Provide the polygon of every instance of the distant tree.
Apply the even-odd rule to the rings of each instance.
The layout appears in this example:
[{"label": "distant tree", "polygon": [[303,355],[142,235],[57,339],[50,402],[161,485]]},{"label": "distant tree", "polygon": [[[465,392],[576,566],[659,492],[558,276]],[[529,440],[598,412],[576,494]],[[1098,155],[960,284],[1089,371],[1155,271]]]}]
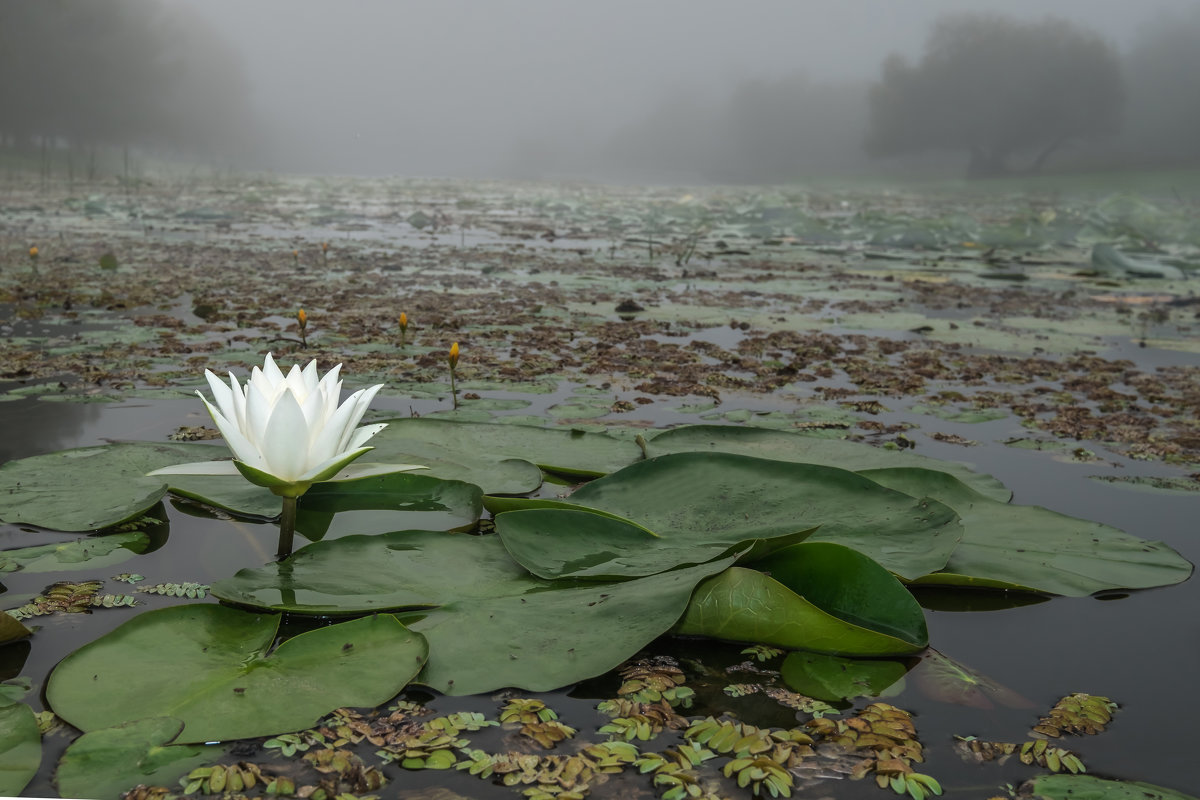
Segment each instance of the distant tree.
[{"label": "distant tree", "polygon": [[921,60],[914,65],[894,54],[884,62],[881,80],[871,88],[869,132],[865,148],[873,155],[898,155],[936,149],[967,149],[970,153],[969,176],[1004,174],[1017,154],[1034,153],[1030,170],[1036,171],[1053,152],[1072,139],[1084,140],[1114,132],[1119,126],[1123,100],[1120,60],[1114,48],[1095,34],[1053,17],[1032,23],[984,13],[944,16],[934,25]]}]

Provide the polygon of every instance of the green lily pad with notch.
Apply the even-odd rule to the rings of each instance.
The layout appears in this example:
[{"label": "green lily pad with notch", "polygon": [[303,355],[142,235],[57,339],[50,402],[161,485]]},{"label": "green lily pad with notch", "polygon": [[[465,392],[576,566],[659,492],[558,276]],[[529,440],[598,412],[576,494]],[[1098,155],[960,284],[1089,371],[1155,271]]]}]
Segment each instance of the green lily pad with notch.
[{"label": "green lily pad with notch", "polygon": [[460,530],[472,527],[478,520],[482,511],[482,491],[475,484],[440,479],[419,473],[401,472],[349,481],[316,484],[299,499],[295,530],[310,540],[353,534],[371,534],[414,529],[437,530]]},{"label": "green lily pad with notch", "polygon": [[943,567],[961,535],[954,511],[935,501],[917,499],[882,486],[854,472],[823,465],[771,460],[719,452],[680,452],[639,462],[582,486],[569,497],[570,504],[596,509],[626,519],[668,540],[733,542],[769,538],[817,528],[807,541],[831,541],[853,547],[894,572],[911,579]]},{"label": "green lily pad with notch", "polygon": [[888,659],[853,659],[821,653],[797,651],[788,654],[780,668],[782,679],[789,688],[804,695],[829,702],[852,699],[860,696],[877,697],[897,694],[904,687],[904,677],[910,666],[903,661]]},{"label": "green lily pad with notch", "polygon": [[68,450],[11,461],[0,466],[0,519],[14,524],[30,524],[61,531],[93,531],[113,526],[136,518],[155,505],[166,494],[166,484],[161,478],[145,478],[146,473],[158,468],[191,461],[213,460],[228,454],[224,448],[192,443],[123,443]]},{"label": "green lily pad with notch", "polygon": [[988,497],[1003,502],[1011,498],[1011,491],[992,476],[975,472],[957,462],[941,461],[910,453],[885,450],[861,443],[837,439],[828,439],[765,429],[715,425],[696,425],[665,430],[647,441],[647,457],[679,452],[726,452],[771,459],[826,465],[854,471],[896,466],[912,466],[947,472]]},{"label": "green lily pad with notch", "polygon": [[1143,782],[1110,780],[1088,775],[1051,774],[1036,777],[1028,783],[1032,796],[1046,800],[1197,800],[1196,796],[1186,794],[1180,791]]},{"label": "green lily pad with notch", "polygon": [[21,701],[0,706],[0,795],[16,798],[36,774],[40,766],[42,757],[42,742],[35,715],[31,707]]},{"label": "green lily pad with notch", "polygon": [[[623,441],[602,433],[587,433],[575,430],[539,428],[520,425],[450,421],[421,418],[387,419],[388,427],[372,438],[371,443],[379,452],[372,453],[371,460],[388,461],[397,453],[411,454],[416,463],[420,463],[420,445],[436,447],[441,457],[465,464],[477,463],[481,457],[504,459],[524,459],[550,472],[583,477],[593,477],[611,472],[641,458],[641,449],[632,442]],[[487,494],[520,492],[503,492],[480,483]]]},{"label": "green lily pad with notch", "polygon": [[256,614],[216,605],[186,605],[147,611],[67,656],[50,674],[45,695],[55,713],[85,733],[148,717],[171,716],[185,721],[179,744],[258,737],[304,729],[337,707],[374,707],[392,698],[419,672],[427,654],[426,642],[388,615],[375,615],[301,633],[272,649],[281,617]]},{"label": "green lily pad with notch", "polygon": [[[917,653],[929,644],[924,615],[915,599],[893,575],[865,555],[842,545],[807,541],[782,550],[749,568],[735,567],[699,585],[676,632],[847,656],[890,656]],[[770,576],[758,570],[770,569]]]},{"label": "green lily pad with notch", "polygon": [[99,569],[113,566],[147,550],[151,542],[150,536],[142,530],[82,538],[38,546],[0,551],[0,573],[23,571],[28,573],[59,572],[80,569]]},{"label": "green lily pad with notch", "polygon": [[912,581],[916,584],[925,584],[1012,589],[1070,596],[1086,596],[1104,590],[1146,588],[1180,583],[1192,575],[1193,565],[1164,543],[1144,541],[1110,526],[1061,514],[1041,507],[1012,505],[986,498],[945,472],[914,468],[869,470],[861,473],[899,491],[932,497],[955,509],[962,519],[963,535],[944,568]]},{"label": "green lily pad with notch", "polygon": [[137,785],[157,786],[173,786],[179,777],[202,765],[221,757],[221,748],[170,744],[184,729],[184,721],[169,717],[152,717],[85,733],[69,745],[59,761],[55,775],[56,786],[63,796],[93,798],[97,800],[119,800],[122,794]]},{"label": "green lily pad with notch", "polygon": [[816,528],[759,537],[743,537],[736,531],[721,531],[711,535],[702,528],[686,529],[668,536],[661,536],[631,521],[566,504],[503,513],[496,517],[496,530],[511,556],[527,570],[542,578],[620,579],[647,576],[684,566],[707,562],[735,552],[746,553],[742,558],[762,557],[772,551],[805,540]]},{"label": "green lily pad with notch", "polygon": [[736,558],[732,557],[648,577],[614,583],[546,582],[528,593],[487,599],[456,601],[435,609],[397,614],[411,629],[424,635],[430,643],[430,659],[416,681],[451,696],[478,694],[510,686],[529,691],[549,691],[609,672],[670,629],[685,609],[698,582],[727,568]]}]

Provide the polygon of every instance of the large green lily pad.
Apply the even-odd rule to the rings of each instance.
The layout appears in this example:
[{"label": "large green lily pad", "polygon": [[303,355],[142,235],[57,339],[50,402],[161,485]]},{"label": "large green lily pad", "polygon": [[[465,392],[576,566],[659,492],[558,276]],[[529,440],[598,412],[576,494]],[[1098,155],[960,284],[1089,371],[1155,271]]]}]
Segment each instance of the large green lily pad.
[{"label": "large green lily pad", "polygon": [[[371,461],[389,461],[403,454],[418,460],[423,448],[434,445],[442,458],[465,464],[478,464],[481,458],[524,459],[550,472],[583,477],[593,477],[614,471],[642,457],[641,449],[634,443],[617,439],[606,434],[567,429],[550,429],[516,425],[450,421],[422,418],[387,419],[388,427],[371,439],[371,444],[378,450],[371,454]],[[503,491],[491,486],[480,484],[486,493],[522,493],[533,489]]]},{"label": "large green lily pad", "polygon": [[763,458],[831,466],[852,471],[898,466],[913,466],[948,472],[984,495],[1003,502],[1011,498],[1011,491],[992,476],[975,472],[961,464],[933,459],[905,452],[885,450],[856,442],[807,436],[783,431],[715,425],[696,425],[665,430],[647,441],[647,456],[654,456],[669,453],[698,451],[735,453]]},{"label": "large green lily pad", "polygon": [[676,631],[682,634],[700,635],[850,656],[903,655],[921,651],[929,642],[922,610],[900,582],[872,560],[850,548],[835,544],[806,542],[785,549],[758,563],[760,569],[770,568],[771,576],[754,569],[735,567],[699,585]]},{"label": "large green lily pad", "polygon": [[1111,780],[1089,775],[1076,775],[1056,774],[1039,776],[1030,781],[1029,788],[1032,796],[1046,800],[1197,800],[1196,796],[1186,794],[1180,791],[1143,782]]},{"label": "large green lily pad", "polygon": [[214,460],[228,454],[223,448],[191,443],[124,443],[68,450],[11,461],[0,467],[0,518],[7,522],[31,524],[62,531],[87,531],[103,529],[138,517],[158,502],[166,493],[166,484],[160,478],[146,478],[145,473],[165,466],[192,461]]},{"label": "large green lily pad", "polygon": [[789,534],[818,527],[808,541],[834,541],[859,550],[897,574],[911,579],[942,567],[957,543],[960,532],[953,510],[935,501],[920,500],[886,488],[854,472],[827,466],[764,459],[718,452],[684,452],[652,458],[586,484],[568,498],[572,504],[593,508],[627,519],[666,539],[731,542]]},{"label": "large green lily pad", "polygon": [[955,509],[962,519],[963,537],[943,569],[917,579],[914,583],[1013,589],[1082,597],[1102,590],[1146,588],[1183,582],[1191,575],[1194,566],[1164,543],[1144,541],[1109,526],[1068,516],[1036,506],[1017,506],[995,501],[980,494],[947,473],[915,468],[868,470],[862,474],[902,492],[932,497]]},{"label": "large green lily pad", "polygon": [[422,667],[427,653],[426,642],[387,615],[375,615],[303,633],[272,649],[281,617],[255,614],[217,605],[174,606],[143,613],[66,657],[49,676],[45,695],[56,714],[87,733],[147,717],[172,716],[186,723],[178,742],[187,743],[265,736],[309,727],[323,715],[341,706],[376,706],[396,695]]},{"label": "large green lily pad", "polygon": [[17,797],[38,771],[42,757],[41,737],[33,710],[24,702],[13,702],[0,706],[0,795]]},{"label": "large green lily pad", "polygon": [[565,578],[613,579],[646,576],[683,566],[706,562],[736,551],[764,555],[769,551],[800,542],[813,532],[811,528],[794,532],[776,532],[763,537],[747,536],[736,530],[710,533],[704,528],[697,527],[660,536],[635,523],[606,514],[564,504],[560,507],[531,508],[500,514],[496,519],[496,529],[508,551],[518,563],[537,576],[548,579]]},{"label": "large green lily pad", "polygon": [[548,581],[533,577],[512,560],[498,537],[411,530],[373,536],[354,536],[308,545],[283,562],[258,569],[243,569],[231,578],[212,584],[211,593],[228,602],[302,614],[338,615],[390,609],[420,609],[399,617],[430,640],[430,663],[418,680],[448,694],[472,694],[512,685],[531,690],[552,689],[600,674],[627,659],[677,621],[696,583],[728,566],[735,557],[642,579],[617,583]]},{"label": "large green lily pad", "polygon": [[453,530],[469,528],[477,522],[482,510],[482,491],[478,486],[460,481],[443,480],[420,473],[401,472],[342,482],[316,484],[299,499],[296,531],[311,540],[350,534],[370,534],[412,529]]},{"label": "large green lily pad", "polygon": [[0,573],[23,571],[32,573],[66,571],[77,569],[107,569],[147,550],[151,542],[149,535],[141,531],[131,531],[83,538],[37,546],[0,551]]},{"label": "large green lily pad", "polygon": [[138,784],[168,786],[192,769],[220,756],[218,748],[189,745],[173,745],[169,744],[184,730],[183,720],[167,717],[153,717],[85,733],[69,745],[58,764],[55,779],[59,792],[66,797],[86,797],[98,800],[118,800],[122,794]]},{"label": "large green lily pad", "polygon": [[613,669],[670,629],[683,612],[698,581],[726,569],[736,559],[730,558],[620,583],[544,584],[531,592],[485,600],[461,600],[430,611],[397,615],[430,642],[430,660],[416,681],[449,695],[477,694],[511,686],[531,691],[546,691],[582,681]]}]

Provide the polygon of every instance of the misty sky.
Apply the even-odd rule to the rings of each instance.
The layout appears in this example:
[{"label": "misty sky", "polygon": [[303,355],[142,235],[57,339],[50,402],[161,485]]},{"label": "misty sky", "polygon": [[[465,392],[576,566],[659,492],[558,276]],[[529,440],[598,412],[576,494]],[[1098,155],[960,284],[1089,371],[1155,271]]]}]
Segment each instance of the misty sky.
[{"label": "misty sky", "polygon": [[495,175],[521,142],[528,148],[592,146],[648,112],[672,93],[688,93],[720,103],[740,80],[802,72],[820,81],[871,80],[888,53],[918,56],[933,19],[945,11],[995,9],[1012,16],[1039,18],[1051,13],[1095,29],[1120,47],[1126,47],[1147,17],[1196,5],[1194,0],[1007,0],[1003,3],[941,0],[607,0],[585,3],[566,0],[441,0],[419,3],[394,0],[170,0],[190,7],[241,52],[256,107],[275,142],[270,166],[293,171],[459,175]]}]

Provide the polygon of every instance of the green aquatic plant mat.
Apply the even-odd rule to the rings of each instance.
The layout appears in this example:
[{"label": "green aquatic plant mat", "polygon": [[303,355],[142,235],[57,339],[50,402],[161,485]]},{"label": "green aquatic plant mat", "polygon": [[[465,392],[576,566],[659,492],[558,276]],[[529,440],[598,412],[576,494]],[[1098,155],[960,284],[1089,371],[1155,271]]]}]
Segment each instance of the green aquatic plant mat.
[{"label": "green aquatic plant mat", "polygon": [[[569,504],[597,510],[623,518],[669,541],[734,542],[792,534],[818,527],[808,541],[832,541],[855,548],[897,574],[911,579],[943,567],[961,535],[954,511],[936,501],[920,500],[884,487],[856,473],[828,466],[780,461],[716,452],[684,452],[651,458],[584,485],[569,497]],[[525,502],[513,499],[505,507],[519,507]],[[546,507],[546,500],[527,505]]]},{"label": "green aquatic plant mat", "polygon": [[[864,555],[848,547],[830,543],[803,542],[774,554],[753,569],[734,567],[699,585],[676,632],[847,656],[876,656],[905,655],[921,651],[929,642],[923,613],[913,597],[894,576]],[[771,575],[758,571],[769,568]]]},{"label": "green aquatic plant mat", "polygon": [[919,578],[914,583],[1023,590],[1070,596],[1085,596],[1104,590],[1146,588],[1180,583],[1192,575],[1193,565],[1164,543],[1144,541],[1112,527],[1033,506],[1008,505],[983,496],[947,473],[917,468],[868,470],[861,473],[880,483],[909,494],[932,497],[955,509],[962,519],[963,536],[944,568]]},{"label": "green aquatic plant mat", "polygon": [[177,741],[188,743],[266,736],[310,727],[323,715],[341,706],[373,707],[394,697],[422,667],[427,653],[426,641],[387,615],[375,615],[309,631],[273,647],[281,617],[255,614],[217,605],[187,605],[147,611],[66,657],[50,674],[45,692],[50,706],[63,719],[87,733],[147,717],[170,716],[183,720],[185,726]]},{"label": "green aquatic plant mat", "polygon": [[665,430],[647,441],[647,456],[690,451],[735,453],[763,458],[831,466],[852,471],[899,466],[912,466],[948,472],[984,495],[1003,502],[1011,498],[1011,491],[992,476],[975,472],[961,464],[933,459],[905,452],[886,450],[862,443],[813,437],[782,431],[714,425],[697,425]]},{"label": "green aquatic plant mat", "polygon": [[0,699],[0,795],[12,797],[19,796],[21,792],[37,773],[42,759],[42,744],[36,718],[31,707],[22,702],[5,703]]},{"label": "green aquatic plant mat", "polygon": [[615,583],[542,580],[528,574],[509,555],[498,537],[408,530],[375,536],[351,536],[304,546],[286,561],[257,569],[243,569],[229,579],[213,583],[211,593],[227,602],[299,614],[341,615],[393,609],[416,609],[399,617],[430,641],[430,661],[418,681],[448,694],[468,694],[512,686],[538,691],[559,687],[606,672],[669,629],[679,619],[697,582],[731,565],[734,557],[646,578]]},{"label": "green aquatic plant mat", "polygon": [[860,696],[875,697],[897,694],[905,685],[904,678],[911,662],[891,659],[855,659],[814,652],[796,651],[788,654],[780,667],[781,677],[790,689],[813,698],[830,702],[853,699]]},{"label": "green aquatic plant mat", "polygon": [[[614,471],[643,457],[641,450],[634,442],[621,440],[603,433],[593,433],[570,429],[551,429],[526,426],[471,422],[459,422],[422,418],[387,419],[388,427],[371,439],[371,445],[377,449],[370,456],[370,461],[390,461],[402,454],[418,460],[422,447],[434,446],[443,458],[464,464],[478,464],[481,459],[524,459],[550,472],[579,477],[593,477]],[[523,493],[514,491],[502,491],[480,484],[488,494]]]},{"label": "green aquatic plant mat", "polygon": [[[1052,774],[1040,776],[1023,785],[1021,797],[1029,796],[1051,800],[1197,800],[1196,796],[1172,789],[1138,781],[1125,781],[1111,780],[1089,775]],[[1028,787],[1028,795],[1024,790]]]},{"label": "green aquatic plant mat", "polygon": [[815,529],[809,528],[794,532],[781,531],[760,536],[738,530],[710,531],[699,525],[662,536],[630,521],[584,508],[565,506],[537,507],[500,514],[496,519],[496,529],[510,555],[527,570],[541,578],[619,579],[652,575],[682,566],[703,563],[736,552],[745,553],[742,558],[765,555],[769,552],[805,540]]},{"label": "green aquatic plant mat", "polygon": [[85,733],[69,745],[57,765],[55,782],[61,795],[68,797],[85,797],[97,800],[118,800],[124,792],[140,784],[148,786],[169,786],[192,769],[220,757],[221,748],[192,745],[173,745],[169,744],[183,731],[184,721],[169,717],[153,717]]},{"label": "green aquatic plant mat", "polygon": [[63,531],[91,531],[105,528],[134,519],[159,502],[167,491],[163,479],[144,477],[147,472],[172,464],[217,459],[229,455],[225,448],[191,443],[124,443],[61,451],[8,462],[0,467],[0,520],[17,524],[30,524]]}]

